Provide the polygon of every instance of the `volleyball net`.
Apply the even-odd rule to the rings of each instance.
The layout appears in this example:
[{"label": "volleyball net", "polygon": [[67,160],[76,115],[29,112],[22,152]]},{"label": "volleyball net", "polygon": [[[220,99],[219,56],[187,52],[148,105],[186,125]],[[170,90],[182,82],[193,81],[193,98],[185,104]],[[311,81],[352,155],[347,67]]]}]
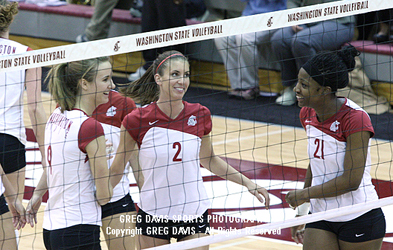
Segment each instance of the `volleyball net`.
[{"label": "volleyball net", "polygon": [[[144,64],[141,54],[143,50],[167,48],[181,44],[186,44],[185,55],[189,58],[191,73],[191,84],[184,100],[192,103],[197,102],[207,107],[212,113],[213,129],[211,133],[212,143],[216,154],[253,181],[269,190],[271,201],[271,206],[269,211],[243,187],[218,178],[205,169],[201,169],[205,187],[211,203],[208,209],[211,229],[209,236],[158,247],[154,249],[188,249],[196,247],[216,244],[247,236],[256,235],[289,241],[290,237],[289,227],[351,214],[365,212],[382,206],[387,222],[393,208],[391,173],[393,150],[391,130],[393,126],[393,119],[389,111],[393,102],[393,92],[391,71],[392,63],[391,55],[393,46],[387,42],[376,43],[360,37],[361,33],[371,27],[375,30],[379,23],[358,24],[365,14],[393,8],[393,2],[384,0],[370,0],[366,1],[346,0],[256,15],[203,23],[82,43],[36,50],[20,54],[2,56],[0,60],[0,72],[4,72],[41,67],[50,67],[56,64],[107,56],[112,58],[115,83],[125,83],[129,74]],[[347,17],[356,20],[353,45],[361,52],[358,70],[350,74],[351,81],[361,81],[361,86],[354,86],[338,94],[350,97],[360,95],[357,104],[370,113],[375,131],[375,136],[371,141],[371,178],[381,200],[368,203],[361,203],[295,218],[296,211],[290,208],[284,197],[290,191],[303,188],[304,181],[309,161],[307,150],[307,136],[299,121],[299,109],[295,105],[286,107],[277,105],[274,100],[283,90],[281,75],[281,61],[272,56],[271,45],[274,41],[266,41],[258,45],[259,54],[253,60],[258,66],[259,87],[258,96],[250,100],[239,98],[231,99],[227,94],[232,88],[228,76],[232,72],[240,72],[239,68],[226,69],[222,63],[229,58],[223,58],[219,55],[234,48],[228,47],[217,49],[214,39],[265,31],[269,33],[282,32],[283,28],[299,25],[304,25]],[[30,192],[37,185],[41,171],[39,152],[33,138],[28,136],[27,152],[26,189]],[[139,202],[139,192],[135,183],[131,183],[130,194],[135,202]],[[393,233],[392,225],[388,221],[387,238]],[[52,102],[47,113],[52,112],[55,106]],[[35,230],[35,237],[39,237],[39,230]],[[112,228],[110,232],[116,233],[117,228]],[[236,46],[249,46],[247,43]],[[135,181],[130,173],[131,182]],[[374,101],[370,102],[370,94]],[[103,237],[101,245],[105,245]]]}]

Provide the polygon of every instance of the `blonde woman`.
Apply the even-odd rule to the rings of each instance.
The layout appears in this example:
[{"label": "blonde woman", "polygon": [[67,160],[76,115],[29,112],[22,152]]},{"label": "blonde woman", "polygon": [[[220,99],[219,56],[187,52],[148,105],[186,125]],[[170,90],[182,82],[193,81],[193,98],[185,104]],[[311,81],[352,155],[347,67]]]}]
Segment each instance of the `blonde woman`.
[{"label": "blonde woman", "polygon": [[109,171],[106,159],[106,146],[103,126],[91,116],[97,106],[108,102],[110,92],[113,88],[111,64],[108,57],[101,58],[65,63],[53,67],[48,74],[49,81],[48,86],[49,90],[59,107],[54,111],[48,120],[45,131],[45,142],[47,166],[35,191],[28,205],[27,212],[27,221],[33,226],[42,195],[49,189],[49,197],[45,211],[43,224],[44,232],[44,244],[47,249],[101,249],[100,245],[101,207],[109,202],[112,196],[112,187],[109,181]]}]

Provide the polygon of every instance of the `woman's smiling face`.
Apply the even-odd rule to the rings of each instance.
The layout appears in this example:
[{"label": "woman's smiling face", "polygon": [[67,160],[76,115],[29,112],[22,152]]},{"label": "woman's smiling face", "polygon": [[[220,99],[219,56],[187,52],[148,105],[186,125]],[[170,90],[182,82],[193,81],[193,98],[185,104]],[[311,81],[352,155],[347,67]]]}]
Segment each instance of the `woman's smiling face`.
[{"label": "woman's smiling face", "polygon": [[111,63],[107,61],[108,62],[104,62],[100,63],[97,69],[97,73],[93,82],[88,83],[89,85],[88,95],[94,100],[96,106],[101,105],[99,104],[107,103],[109,100],[109,93],[113,88],[114,90],[115,86],[112,80],[112,70]]},{"label": "woman's smiling face", "polygon": [[177,57],[169,60],[166,66],[162,71],[162,75],[156,74],[155,77],[157,83],[160,87],[160,98],[158,99],[170,101],[177,100],[181,100],[185,94],[189,86],[190,82],[190,69],[189,64],[185,58],[181,57]]},{"label": "woman's smiling face", "polygon": [[323,92],[324,87],[320,85],[313,79],[310,76],[302,67],[299,71],[298,76],[298,81],[296,85],[293,90],[295,91],[299,107],[309,107],[313,108],[317,106],[321,103],[321,96]]}]

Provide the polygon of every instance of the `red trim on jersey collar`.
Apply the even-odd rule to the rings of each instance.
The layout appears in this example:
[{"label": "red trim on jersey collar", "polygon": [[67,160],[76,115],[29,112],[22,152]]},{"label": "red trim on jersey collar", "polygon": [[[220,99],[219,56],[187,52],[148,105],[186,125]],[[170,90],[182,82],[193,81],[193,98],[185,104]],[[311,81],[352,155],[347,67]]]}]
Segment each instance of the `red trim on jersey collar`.
[{"label": "red trim on jersey collar", "polygon": [[173,121],[180,117],[180,115],[184,113],[186,108],[186,103],[183,99],[182,102],[183,104],[183,108],[181,112],[174,118],[173,119],[171,118],[162,111],[159,107],[157,103],[158,102],[154,102],[154,104],[160,113],[166,117],[167,118],[169,119],[167,120]]},{"label": "red trim on jersey collar", "polygon": [[[344,102],[337,111],[336,113],[335,113],[330,117],[326,120],[321,122],[318,120],[318,116],[316,112],[315,113],[315,109],[311,108],[310,109],[314,110],[315,114],[315,116],[304,118],[305,120],[308,119],[315,120],[314,122],[318,123],[319,124],[325,124],[330,122],[334,122],[337,116],[337,114],[343,111],[342,109],[347,105],[348,101],[349,100],[345,97],[339,96],[336,98],[344,98],[345,100]],[[332,120],[334,121],[329,121]],[[348,108],[350,108],[349,106]]]}]

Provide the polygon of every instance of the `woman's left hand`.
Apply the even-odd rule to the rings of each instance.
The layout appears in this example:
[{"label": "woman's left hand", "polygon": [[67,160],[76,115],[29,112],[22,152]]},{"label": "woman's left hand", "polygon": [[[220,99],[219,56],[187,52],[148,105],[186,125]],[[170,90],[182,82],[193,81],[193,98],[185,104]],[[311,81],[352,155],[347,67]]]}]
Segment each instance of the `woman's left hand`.
[{"label": "woman's left hand", "polygon": [[285,198],[290,207],[294,209],[304,203],[308,201],[309,200],[304,199],[303,196],[304,189],[300,189],[302,190],[297,190],[288,192]]},{"label": "woman's left hand", "polygon": [[12,218],[13,226],[18,230],[19,230],[25,226],[26,222],[26,211],[24,207],[19,200],[15,200],[17,201],[13,204],[12,205],[10,204],[14,209],[10,209],[10,210],[12,213]]},{"label": "woman's left hand", "polygon": [[[252,185],[247,187],[249,192],[255,196],[261,203],[265,203],[265,208],[269,210],[270,202],[269,194],[266,189],[254,183]],[[264,198],[261,197],[263,196]]]}]

